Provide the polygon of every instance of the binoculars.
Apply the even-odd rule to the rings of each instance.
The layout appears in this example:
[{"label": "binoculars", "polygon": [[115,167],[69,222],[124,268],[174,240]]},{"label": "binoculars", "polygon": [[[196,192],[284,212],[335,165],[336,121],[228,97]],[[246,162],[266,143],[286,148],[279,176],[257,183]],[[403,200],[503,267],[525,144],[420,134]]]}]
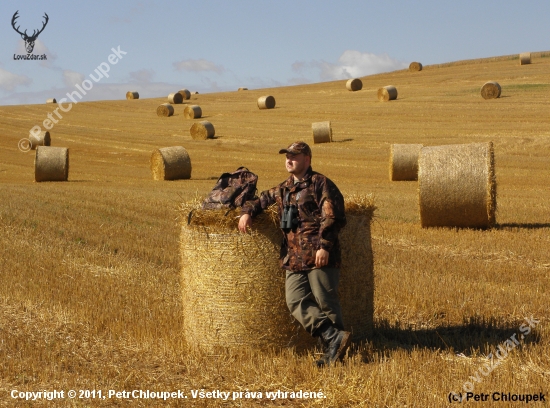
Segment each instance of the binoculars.
[{"label": "binoculars", "polygon": [[282,217],[280,223],[280,228],[284,230],[289,230],[295,228],[298,224],[298,210],[295,205],[284,205]]}]

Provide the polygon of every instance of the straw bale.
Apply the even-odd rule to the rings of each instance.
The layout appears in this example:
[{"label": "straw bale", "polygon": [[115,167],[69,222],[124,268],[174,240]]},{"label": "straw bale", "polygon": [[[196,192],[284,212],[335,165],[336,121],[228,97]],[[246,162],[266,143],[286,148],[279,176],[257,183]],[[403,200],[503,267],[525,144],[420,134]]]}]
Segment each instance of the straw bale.
[{"label": "straw bale", "polygon": [[390,148],[389,171],[389,175],[390,181],[408,181],[417,180],[418,166],[418,157],[420,150],[423,146],[422,144],[392,144]]},{"label": "straw bale", "polygon": [[[182,89],[178,91],[182,96],[183,100],[189,100],[191,96],[191,94],[189,90],[186,89]],[[196,93],[198,93],[197,91]]]},{"label": "straw bale", "polygon": [[355,79],[349,79],[346,83],[346,88],[350,91],[357,91],[361,90],[363,85],[361,79],[357,78],[353,78]]},{"label": "straw bale", "polygon": [[520,53],[519,55],[520,65],[524,65],[531,64],[531,54],[530,52],[526,52],[524,53]]},{"label": "straw bale", "polygon": [[168,98],[168,103],[173,104],[179,104],[183,103],[183,95],[179,92],[175,92],[177,93],[172,93],[168,95],[167,100]]},{"label": "straw bale", "polygon": [[241,87],[237,89],[239,90],[237,91],[242,91],[247,90],[249,89],[245,87]]},{"label": "straw bale", "polygon": [[390,85],[378,89],[378,99],[381,101],[388,101],[397,99],[398,94],[397,90],[394,86]]},{"label": "straw bale", "polygon": [[314,144],[323,143],[328,143],[332,142],[332,136],[331,121],[326,121],[324,122],[318,122],[312,123],[312,127],[313,137]]},{"label": "straw bale", "polygon": [[56,99],[54,98],[50,98],[49,100],[48,98],[46,102],[47,104],[52,103],[57,103]]},{"label": "straw bale", "polygon": [[41,131],[38,135],[30,134],[29,136],[30,144],[30,148],[33,150],[37,148],[37,146],[50,146],[51,142],[50,133],[47,131]]},{"label": "straw bale", "polygon": [[276,101],[275,103],[275,98],[272,96],[263,96],[259,98],[257,102],[259,109],[272,109],[275,107]]},{"label": "straw bale", "polygon": [[184,109],[183,114],[185,119],[196,119],[201,117],[202,115],[202,110],[199,105],[187,105]]},{"label": "straw bale", "polygon": [[421,63],[419,62],[411,62],[409,66],[409,71],[414,72],[416,72],[421,71],[423,67]]},{"label": "straw bale", "polygon": [[[282,237],[276,208],[273,206],[255,218],[249,233],[241,234],[237,229],[240,210],[200,210],[200,199],[181,205],[181,231],[180,242],[183,319],[186,342],[190,345],[206,349],[251,347],[260,349],[294,347],[300,348],[313,347],[315,341],[291,316],[285,301],[285,276],[279,265],[279,254]],[[363,201],[354,202],[348,210],[349,215],[348,224],[340,234],[340,239],[343,250],[341,275],[339,289],[346,328],[353,331],[355,341],[371,335],[373,318],[373,262],[370,238],[370,223],[374,209],[371,197],[363,197]],[[361,243],[356,242],[358,236],[362,236]]]},{"label": "straw bale", "polygon": [[201,121],[193,124],[190,129],[190,134],[194,140],[205,140],[209,138],[213,138],[215,134],[215,129],[213,125],[208,121]]},{"label": "straw bale", "polygon": [[420,218],[422,227],[442,226],[451,227],[480,227],[484,228],[493,226],[495,222],[496,202],[496,181],[494,169],[494,155],[492,142],[480,143],[424,147],[420,150],[418,168]]},{"label": "straw bale", "polygon": [[158,116],[164,117],[168,117],[173,115],[174,111],[174,107],[170,104],[169,103],[165,103],[158,106],[156,111]]},{"label": "straw bale", "polygon": [[197,91],[195,91],[190,94],[199,94],[199,92]]},{"label": "straw bale", "polygon": [[67,181],[69,169],[69,149],[61,147],[37,146],[34,165],[35,165],[35,182],[50,181]]},{"label": "straw bale", "polygon": [[489,82],[485,83],[481,89],[481,96],[485,99],[492,99],[499,98],[501,94],[501,89],[500,85],[496,82],[492,81],[493,82]]},{"label": "straw bale", "polygon": [[139,99],[139,93],[136,91],[128,91],[126,94],[126,99]]},{"label": "straw bale", "polygon": [[154,180],[166,180],[189,179],[191,178],[191,160],[189,155],[185,148],[181,146],[175,146],[171,147],[167,147],[154,150],[151,157],[150,164],[151,169]]}]

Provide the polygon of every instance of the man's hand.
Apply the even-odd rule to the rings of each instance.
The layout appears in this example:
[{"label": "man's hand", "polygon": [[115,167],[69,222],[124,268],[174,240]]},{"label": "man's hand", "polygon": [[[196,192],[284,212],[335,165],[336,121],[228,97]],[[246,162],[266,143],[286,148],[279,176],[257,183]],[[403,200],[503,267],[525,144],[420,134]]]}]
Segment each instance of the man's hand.
[{"label": "man's hand", "polygon": [[245,214],[241,216],[239,220],[238,228],[241,233],[246,233],[247,229],[247,227],[250,227],[252,223],[252,218],[249,214]]},{"label": "man's hand", "polygon": [[315,267],[318,268],[325,266],[328,264],[329,256],[329,252],[324,249],[321,248],[316,252]]}]

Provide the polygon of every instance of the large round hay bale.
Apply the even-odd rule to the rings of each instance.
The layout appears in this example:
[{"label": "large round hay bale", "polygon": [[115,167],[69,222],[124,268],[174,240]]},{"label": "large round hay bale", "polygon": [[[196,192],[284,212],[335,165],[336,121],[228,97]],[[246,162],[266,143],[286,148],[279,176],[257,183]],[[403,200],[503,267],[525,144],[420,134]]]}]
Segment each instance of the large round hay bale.
[{"label": "large round hay bale", "polygon": [[501,89],[500,85],[496,82],[492,81],[493,82],[489,82],[485,83],[481,89],[481,96],[485,99],[492,99],[499,98],[501,94]]},{"label": "large round hay bale", "polygon": [[425,147],[420,150],[418,167],[419,197],[420,217],[422,227],[492,227],[495,222],[496,200],[496,182],[494,168],[493,142]]},{"label": "large round hay bale", "polygon": [[215,134],[215,129],[213,125],[208,121],[201,121],[193,124],[190,129],[190,133],[193,139],[198,140],[205,140],[209,138],[213,138]]},{"label": "large round hay bale", "polygon": [[35,182],[50,181],[67,181],[69,169],[69,149],[61,147],[37,146],[35,157]]},{"label": "large round hay bale", "polygon": [[[189,100],[191,96],[191,94],[189,90],[185,89],[182,89],[178,91],[182,96],[183,100]],[[199,92],[194,92],[197,93]]]},{"label": "large round hay bale", "polygon": [[172,93],[168,95],[167,100],[168,98],[168,103],[173,104],[179,104],[183,103],[183,95],[179,92],[175,92],[177,93]]},{"label": "large round hay bale", "polygon": [[357,78],[353,78],[355,79],[349,79],[346,83],[346,88],[350,91],[357,91],[361,90],[363,85],[361,79]]},{"label": "large round hay bale", "polygon": [[326,121],[324,122],[318,122],[312,123],[313,140],[314,144],[323,143],[328,143],[332,142],[332,136],[331,121]]},{"label": "large round hay bale", "polygon": [[237,91],[244,91],[249,89],[246,87],[241,87],[237,89],[239,90]]},{"label": "large round hay bale", "polygon": [[127,100],[134,99],[139,99],[139,93],[136,91],[128,91],[126,94],[126,98]]},{"label": "large round hay bale", "polygon": [[164,117],[168,117],[173,115],[174,113],[174,108],[171,104],[167,103],[165,103],[158,106],[156,111],[158,116]]},{"label": "large round hay bale", "polygon": [[47,99],[46,103],[48,104],[53,103],[57,103],[56,99],[54,98],[49,98],[51,99]]},{"label": "large round hay bale", "polygon": [[51,142],[50,133],[47,131],[41,131],[38,135],[32,134],[29,135],[30,144],[30,148],[33,150],[37,148],[39,146],[50,146]]},{"label": "large round hay bale", "polygon": [[418,158],[420,150],[423,146],[422,144],[392,144],[390,148],[389,169],[389,175],[390,181],[408,181],[417,180],[418,170]]},{"label": "large round hay bale", "polygon": [[185,148],[181,146],[175,146],[171,147],[167,147],[154,150],[150,160],[150,165],[154,181],[155,180],[166,180],[189,179],[191,178],[191,160],[189,155]]},{"label": "large round hay bale", "polygon": [[184,109],[183,114],[185,119],[196,119],[201,117],[202,115],[202,110],[199,105],[187,105]]},{"label": "large round hay bale", "polygon": [[397,99],[398,94],[397,90],[394,86],[390,85],[378,89],[378,94],[377,92],[378,100],[383,101],[388,101]]},{"label": "large round hay bale", "polygon": [[[183,331],[187,344],[208,350],[249,347],[259,349],[294,347],[301,348],[314,346],[316,342],[291,316],[285,301],[285,275],[279,265],[279,256],[282,237],[276,210],[272,207],[254,219],[250,233],[242,234],[237,229],[239,211],[234,210],[227,214],[226,210],[200,210],[200,203],[187,203],[182,206],[180,245],[183,318]],[[368,206],[347,210],[349,214],[348,224],[339,235],[342,248],[342,263],[339,288],[344,323],[347,329],[352,331],[354,340],[364,339],[372,333],[374,280],[373,269],[373,257],[370,236],[370,223],[374,209],[371,201]]]},{"label": "large round hay bale", "polygon": [[276,101],[275,103],[275,98],[272,96],[263,96],[259,98],[257,102],[259,109],[272,109],[275,107]]},{"label": "large round hay bale", "polygon": [[531,64],[531,54],[530,52],[527,52],[519,54],[520,65],[524,65]]},{"label": "large round hay bale", "polygon": [[423,67],[421,63],[419,62],[411,62],[409,66],[409,71],[412,72],[416,72],[421,71]]}]

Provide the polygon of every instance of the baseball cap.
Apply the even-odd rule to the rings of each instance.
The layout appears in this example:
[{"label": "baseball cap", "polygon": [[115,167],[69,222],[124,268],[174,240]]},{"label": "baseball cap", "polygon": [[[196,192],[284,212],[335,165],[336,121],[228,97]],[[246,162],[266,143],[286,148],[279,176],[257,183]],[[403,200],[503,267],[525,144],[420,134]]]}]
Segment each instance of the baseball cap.
[{"label": "baseball cap", "polygon": [[302,141],[297,141],[288,146],[286,149],[281,149],[278,154],[298,154],[303,153],[303,154],[311,157],[312,155],[309,145]]}]

